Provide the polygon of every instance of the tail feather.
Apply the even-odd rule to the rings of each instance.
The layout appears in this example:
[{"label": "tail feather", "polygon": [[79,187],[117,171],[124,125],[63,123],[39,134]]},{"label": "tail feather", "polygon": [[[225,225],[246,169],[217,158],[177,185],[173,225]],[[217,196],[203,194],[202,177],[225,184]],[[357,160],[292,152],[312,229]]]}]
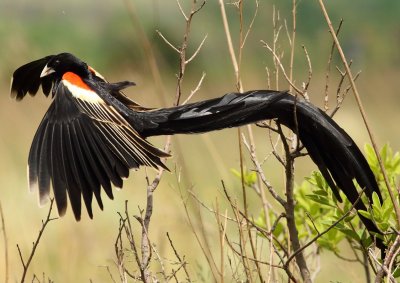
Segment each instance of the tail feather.
[{"label": "tail feather", "polygon": [[[144,127],[140,132],[144,136],[167,135],[177,134],[200,133],[240,126],[262,120],[277,118],[274,112],[274,105],[286,97],[291,97],[291,94],[274,91],[253,91],[242,94],[234,93],[229,93],[222,97],[176,107],[158,109],[140,113],[142,115],[141,119]],[[137,125],[137,121],[133,121],[133,125]],[[146,122],[151,121],[151,123]]]},{"label": "tail feather", "polygon": [[[298,100],[293,96],[286,92],[263,90],[242,93],[230,93],[222,97],[181,106],[154,110],[140,113],[143,121],[151,121],[151,123],[141,122],[145,126],[139,131],[143,136],[170,135],[177,134],[200,133],[234,127],[269,119],[275,119],[298,134],[300,139],[307,150],[311,158],[318,167],[332,189],[337,199],[341,201],[338,189],[342,190],[348,199],[353,203],[357,201],[359,194],[354,184],[353,179],[357,181],[361,188],[364,188],[370,203],[372,202],[372,193],[376,192],[382,201],[381,194],[373,173],[358,147],[348,134],[332,119],[322,111],[308,102]],[[360,215],[362,221],[370,232],[382,234],[373,222]],[[358,201],[355,208],[365,210],[366,206],[362,201]],[[384,248],[382,241],[377,239],[378,247]]]}]

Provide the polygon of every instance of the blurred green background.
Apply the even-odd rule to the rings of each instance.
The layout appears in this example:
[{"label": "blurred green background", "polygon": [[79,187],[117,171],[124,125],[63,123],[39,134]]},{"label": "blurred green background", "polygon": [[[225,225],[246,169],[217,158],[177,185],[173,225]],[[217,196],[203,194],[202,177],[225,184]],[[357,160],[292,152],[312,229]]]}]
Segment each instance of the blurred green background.
[{"label": "blurred green background", "polygon": [[[0,198],[5,218],[10,260],[11,282],[20,278],[22,268],[16,247],[18,243],[26,257],[48,208],[37,208],[37,195],[28,193],[25,168],[30,144],[36,129],[50,102],[40,94],[34,99],[28,97],[19,103],[9,99],[9,82],[13,71],[22,64],[47,55],[66,51],[73,53],[88,63],[110,80],[134,80],[138,85],[125,93],[143,105],[153,107],[164,106],[151,75],[148,61],[126,5],[128,0],[56,1],[0,0],[0,7],[0,122]],[[358,86],[379,145],[389,142],[396,151],[400,148],[400,139],[398,134],[400,74],[400,2],[389,0],[343,0],[326,3],[335,26],[342,17],[344,22],[340,37],[346,56],[354,61],[353,71],[362,70]],[[224,180],[233,194],[240,195],[240,185],[229,169],[239,167],[237,130],[232,129],[199,136],[174,137],[173,158],[167,162],[172,171],[164,175],[155,196],[155,208],[151,227],[152,239],[164,255],[170,253],[166,244],[165,232],[170,232],[180,251],[185,254],[195,275],[197,265],[206,266],[187,224],[177,187],[175,168],[182,168],[183,186],[191,186],[205,203],[210,203],[221,196],[220,179]],[[57,282],[110,282],[105,266],[110,266],[115,273],[114,243],[118,226],[118,211],[124,210],[124,200],[128,198],[131,213],[138,213],[137,207],[145,207],[145,169],[132,172],[122,191],[116,192],[114,201],[105,200],[105,211],[101,212],[95,205],[93,222],[85,216],[81,222],[75,223],[70,209],[64,218],[54,222],[47,228],[34,260],[31,271],[39,275],[44,273]],[[185,97],[195,87],[202,73],[206,72],[206,78],[194,100],[216,97],[235,89],[235,80],[227,48],[217,1],[210,1],[194,19],[190,39],[189,54],[193,52],[207,33],[208,37],[200,54],[188,67],[184,83]],[[167,105],[172,105],[175,96],[176,74],[178,70],[178,56],[156,33],[157,29],[173,43],[178,45],[183,39],[184,23],[175,0],[135,0],[128,3],[134,6],[142,26],[155,52],[165,88]],[[295,71],[297,86],[307,79],[307,64],[300,45],[306,45],[313,67],[313,75],[309,95],[315,104],[322,106],[326,66],[331,46],[331,39],[317,1],[302,1],[298,4]],[[291,22],[291,1],[272,1],[262,0],[258,14],[244,50],[242,65],[242,76],[245,90],[266,88],[266,66],[272,69],[272,55],[261,45],[260,39],[272,43],[272,18],[273,4],[280,12],[280,17]],[[350,94],[335,119],[347,130],[360,146],[369,141],[353,98]],[[328,279],[346,282],[357,282],[359,267],[349,270],[348,264],[338,265],[339,259],[325,254],[326,259],[317,282],[324,282]],[[282,170],[275,162],[265,167],[266,174],[278,190],[282,185]],[[239,30],[237,12],[232,4],[226,6],[231,29],[236,46]],[[269,152],[270,148],[264,131],[255,129],[259,157]],[[297,182],[316,168],[304,157],[297,167]],[[245,25],[249,24],[255,5],[245,0]],[[337,77],[333,72],[330,93],[333,106]],[[0,281],[4,270],[3,243],[1,239],[0,250]],[[282,31],[282,48],[286,55],[283,63],[287,63],[289,49],[285,50],[286,34]],[[249,210],[257,216],[260,209],[259,202],[253,202]],[[150,140],[161,147],[166,139],[158,138]],[[186,10],[190,8],[190,1],[181,1]],[[282,79],[280,89],[288,89],[287,84]],[[330,272],[333,267],[337,271],[333,279]],[[341,64],[336,54],[333,63]],[[208,222],[206,228],[216,226]],[[155,173],[148,170],[150,177]]]}]

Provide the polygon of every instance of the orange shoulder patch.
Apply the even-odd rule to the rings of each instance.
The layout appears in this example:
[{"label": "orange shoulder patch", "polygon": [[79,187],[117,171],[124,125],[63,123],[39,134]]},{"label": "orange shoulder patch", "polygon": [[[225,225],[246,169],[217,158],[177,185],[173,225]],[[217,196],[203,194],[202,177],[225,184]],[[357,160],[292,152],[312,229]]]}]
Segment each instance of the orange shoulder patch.
[{"label": "orange shoulder patch", "polygon": [[91,89],[81,78],[81,77],[76,74],[72,72],[66,72],[62,77],[62,79],[70,83],[71,84],[86,90],[91,90]]}]

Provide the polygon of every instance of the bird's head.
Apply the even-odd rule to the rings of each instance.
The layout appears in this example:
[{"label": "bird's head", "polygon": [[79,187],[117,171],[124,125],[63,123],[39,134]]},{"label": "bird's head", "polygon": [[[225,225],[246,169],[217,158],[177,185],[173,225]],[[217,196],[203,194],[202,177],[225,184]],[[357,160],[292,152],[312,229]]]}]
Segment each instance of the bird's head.
[{"label": "bird's head", "polygon": [[46,65],[41,72],[40,77],[43,78],[51,74],[55,75],[55,77],[61,77],[67,72],[72,72],[82,77],[86,77],[90,74],[87,64],[79,59],[73,55],[69,53],[61,53],[56,55],[49,60]]}]

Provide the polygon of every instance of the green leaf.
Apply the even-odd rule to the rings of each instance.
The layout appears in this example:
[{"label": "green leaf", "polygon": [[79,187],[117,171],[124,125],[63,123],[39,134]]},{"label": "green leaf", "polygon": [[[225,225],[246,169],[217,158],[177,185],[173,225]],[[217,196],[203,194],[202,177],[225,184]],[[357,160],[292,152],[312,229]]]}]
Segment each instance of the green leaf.
[{"label": "green leaf", "polygon": [[327,195],[328,197],[328,193],[324,190],[321,189],[313,191],[314,194],[326,197]]},{"label": "green leaf", "polygon": [[394,210],[392,202],[390,198],[386,198],[383,203],[382,206],[382,210],[387,211],[385,210],[391,209],[389,210]]},{"label": "green leaf", "polygon": [[365,144],[364,147],[364,151],[366,155],[366,158],[369,164],[375,164],[377,160],[373,147],[369,144]]},{"label": "green leaf", "polygon": [[350,213],[349,215],[344,218],[344,222],[350,222],[355,218],[356,214],[352,214]]},{"label": "green leaf", "polygon": [[330,207],[334,207],[335,209],[335,206],[330,203],[326,198],[322,198],[318,196],[314,195],[306,195],[307,197],[308,198],[320,204],[329,206]]},{"label": "green leaf", "polygon": [[371,214],[367,211],[362,210],[358,210],[358,214],[359,213],[366,218],[372,220]]},{"label": "green leaf", "polygon": [[395,278],[400,277],[400,268],[398,265],[395,269],[395,270],[392,275],[393,275]]},{"label": "green leaf", "polygon": [[245,183],[246,185],[251,186],[255,184],[257,180],[257,176],[256,172],[252,171],[245,174]]},{"label": "green leaf", "polygon": [[360,238],[358,234],[354,231],[350,229],[346,228],[342,229],[339,229],[339,231],[340,231],[350,238],[351,239],[353,239],[357,241],[360,241]]},{"label": "green leaf", "polygon": [[381,206],[381,205],[379,197],[377,193],[375,192],[373,192],[372,196],[373,204],[379,205],[380,208]]},{"label": "green leaf", "polygon": [[[257,179],[257,176],[256,172],[252,171],[247,171],[249,170],[245,169],[244,172],[243,180],[245,184],[245,185],[250,186],[254,185]],[[238,178],[241,179],[241,172],[233,168],[230,169],[230,170],[233,175]]]}]

